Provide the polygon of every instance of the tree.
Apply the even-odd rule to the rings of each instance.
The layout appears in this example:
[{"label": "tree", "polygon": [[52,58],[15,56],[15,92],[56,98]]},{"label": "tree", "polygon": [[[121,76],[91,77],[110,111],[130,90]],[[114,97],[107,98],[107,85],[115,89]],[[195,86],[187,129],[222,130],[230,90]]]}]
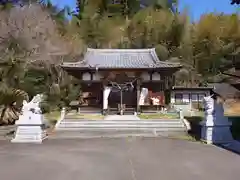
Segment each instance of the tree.
[{"label": "tree", "polygon": [[[17,115],[19,113],[19,109],[15,108],[15,104],[27,96],[26,95],[25,91],[29,91],[32,84],[26,84],[30,82],[23,79],[29,79],[35,73],[29,73],[30,71],[34,71],[42,69],[46,75],[43,84],[46,86],[39,91],[46,92],[52,84],[59,83],[55,81],[52,65],[57,67],[62,63],[62,59],[56,58],[56,55],[63,57],[72,51],[72,45],[66,41],[66,38],[59,34],[58,27],[56,23],[51,16],[48,11],[38,4],[33,4],[29,5],[28,4],[17,8],[14,7],[7,11],[0,11],[0,46],[1,54],[0,52],[1,86],[1,98],[0,105],[4,106],[2,111],[1,118],[1,122],[13,122],[16,120],[16,116],[10,116],[6,114],[13,114]],[[35,95],[33,91],[30,95]],[[39,87],[43,85],[38,85]]]},{"label": "tree", "polygon": [[194,51],[199,54],[198,57],[198,71],[205,76],[206,79],[212,78],[217,75],[221,74],[221,67],[227,64],[232,62],[231,54],[235,54],[237,49],[240,47],[239,45],[240,39],[239,40],[240,34],[240,27],[238,22],[239,20],[237,14],[228,15],[216,14],[218,15],[213,14],[209,14],[204,16],[200,19],[199,23],[195,25],[195,28],[193,33],[194,47]]},{"label": "tree", "polygon": [[[77,2],[77,9],[78,11],[76,17],[80,18],[77,22],[80,28],[79,29],[82,38],[87,46],[96,48],[105,47],[130,47],[127,42],[129,39],[125,36],[127,29],[131,29],[131,27],[127,27],[131,24],[131,21],[135,19],[146,11],[150,9],[157,12],[160,9],[169,13],[173,15],[171,8],[173,8],[176,1],[169,1],[165,0],[159,1],[152,1],[148,4],[144,4],[145,7],[139,5],[144,2],[138,0],[121,0],[114,3],[104,0],[93,1],[91,0],[85,1],[81,0]],[[159,17],[156,18],[159,20]],[[139,45],[135,46],[138,47]]]},{"label": "tree", "polygon": [[21,80],[24,75],[24,61],[25,55],[22,48],[19,44],[18,40],[14,39],[14,37],[10,37],[6,41],[1,43],[0,46],[0,55],[1,53],[0,62],[0,105],[2,105],[3,106],[0,117],[0,123],[8,124],[9,123],[14,123],[14,121],[18,118],[20,105],[24,99],[27,100],[28,96],[26,92],[20,89],[18,89],[18,86]]},{"label": "tree", "polygon": [[231,4],[234,5],[235,4],[239,5],[240,4],[240,0],[231,0]]},{"label": "tree", "polygon": [[141,0],[139,1],[142,8],[144,8],[148,7],[153,6],[158,9],[163,9],[167,10],[166,9],[170,10],[174,13],[178,12],[177,11],[177,9],[178,1],[176,0]]}]

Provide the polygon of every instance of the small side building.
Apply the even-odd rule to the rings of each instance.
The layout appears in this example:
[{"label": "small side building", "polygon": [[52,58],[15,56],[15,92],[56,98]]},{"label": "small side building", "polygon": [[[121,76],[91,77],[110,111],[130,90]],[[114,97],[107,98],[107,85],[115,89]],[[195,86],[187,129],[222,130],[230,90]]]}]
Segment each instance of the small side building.
[{"label": "small side building", "polygon": [[213,86],[209,87],[179,87],[175,86],[172,88],[171,95],[171,99],[170,101],[173,106],[177,109],[189,110],[194,109],[202,109],[202,102],[204,97],[212,94],[214,88]]},{"label": "small side building", "polygon": [[178,109],[188,110],[195,109],[201,110],[203,108],[203,104],[202,104],[204,96],[214,95],[217,99],[225,101],[233,101],[240,98],[240,91],[232,86],[231,84],[225,83],[211,83],[207,85],[209,86],[207,87],[176,87],[176,86],[172,88],[170,101],[173,106]]}]

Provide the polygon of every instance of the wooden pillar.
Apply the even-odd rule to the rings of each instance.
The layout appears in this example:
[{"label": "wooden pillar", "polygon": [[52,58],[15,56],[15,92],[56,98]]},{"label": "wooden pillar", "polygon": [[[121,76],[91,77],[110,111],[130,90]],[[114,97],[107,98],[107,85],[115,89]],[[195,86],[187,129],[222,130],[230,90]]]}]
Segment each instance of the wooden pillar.
[{"label": "wooden pillar", "polygon": [[172,83],[172,87],[176,86],[176,76],[175,75],[171,76],[174,77],[171,79],[173,79]]},{"label": "wooden pillar", "polygon": [[168,75],[165,75],[164,78],[165,90],[168,90],[169,88],[169,79]]},{"label": "wooden pillar", "polygon": [[137,81],[137,113],[140,113],[141,110],[140,109],[139,101],[140,97],[140,89],[141,91],[140,86],[141,84],[139,78]]}]

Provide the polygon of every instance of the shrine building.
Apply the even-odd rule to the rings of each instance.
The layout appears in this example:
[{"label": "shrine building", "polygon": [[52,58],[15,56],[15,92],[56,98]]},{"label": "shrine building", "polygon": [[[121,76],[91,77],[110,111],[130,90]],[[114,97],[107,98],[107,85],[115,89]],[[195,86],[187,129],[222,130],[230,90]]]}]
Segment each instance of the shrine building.
[{"label": "shrine building", "polygon": [[79,79],[81,86],[81,92],[78,100],[80,108],[95,108],[106,114],[115,112],[118,113],[120,108],[127,112],[127,111],[136,112],[141,112],[145,109],[158,109],[164,107],[170,102],[171,90],[175,83],[174,75],[182,66],[178,63],[174,63],[166,61],[160,61],[154,49],[94,49],[88,48],[86,53],[83,59],[77,62],[71,63],[64,63],[60,66],[69,74]]}]

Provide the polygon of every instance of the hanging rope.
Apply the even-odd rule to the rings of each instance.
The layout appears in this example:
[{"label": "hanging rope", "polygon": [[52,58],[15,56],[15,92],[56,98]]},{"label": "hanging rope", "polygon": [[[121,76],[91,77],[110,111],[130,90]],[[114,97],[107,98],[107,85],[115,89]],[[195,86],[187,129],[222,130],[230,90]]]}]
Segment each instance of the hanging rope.
[{"label": "hanging rope", "polygon": [[122,84],[116,82],[110,81],[109,82],[111,85],[113,89],[112,90],[116,92],[121,91],[132,91],[134,89],[134,85],[132,84],[139,78],[135,78],[134,80],[130,82],[126,82]]}]

